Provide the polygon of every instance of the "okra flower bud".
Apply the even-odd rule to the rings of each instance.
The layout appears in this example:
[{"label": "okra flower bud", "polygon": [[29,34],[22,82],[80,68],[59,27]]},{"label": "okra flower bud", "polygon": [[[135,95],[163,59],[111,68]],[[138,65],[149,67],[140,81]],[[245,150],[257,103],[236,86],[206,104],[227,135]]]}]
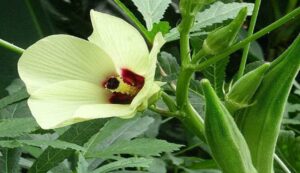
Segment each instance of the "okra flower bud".
[{"label": "okra flower bud", "polygon": [[247,144],[243,136],[239,130],[232,117],[229,112],[218,97],[207,79],[201,81],[202,86],[206,101],[205,133],[206,137],[214,158],[224,173],[258,173],[252,164],[250,152],[248,148]]},{"label": "okra flower bud", "polygon": [[238,80],[232,87],[225,97],[225,104],[227,109],[232,113],[237,110],[246,107],[252,103],[249,103],[260,85],[262,80],[265,73],[268,69],[270,65],[271,64],[267,63],[262,65],[254,70],[248,73]]},{"label": "okra flower bud", "polygon": [[232,45],[242,25],[247,15],[247,7],[243,7],[240,11],[235,19],[228,25],[219,29],[208,34],[207,38],[204,40],[203,47],[204,51],[208,54],[214,55],[219,53],[225,49]]}]

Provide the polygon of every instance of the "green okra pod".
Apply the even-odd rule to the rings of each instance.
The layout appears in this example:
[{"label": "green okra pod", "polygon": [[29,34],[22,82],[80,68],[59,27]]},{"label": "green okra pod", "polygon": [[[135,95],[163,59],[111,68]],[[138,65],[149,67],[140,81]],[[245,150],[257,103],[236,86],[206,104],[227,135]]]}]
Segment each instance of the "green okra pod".
[{"label": "green okra pod", "polygon": [[253,98],[254,104],[251,106],[246,108],[238,113],[237,118],[237,123],[247,142],[249,147],[254,165],[259,173],[273,173],[273,157],[275,150],[276,142],[280,129],[284,109],[293,81],[299,70],[300,62],[300,37],[299,35],[290,47],[283,55],[273,62],[263,78],[261,85]]},{"label": "green okra pod", "polygon": [[206,101],[206,106],[205,129],[205,133],[207,141],[210,147],[214,158],[224,173],[258,173],[252,164],[252,163],[249,149],[246,142],[234,121],[234,120],[229,112],[218,97],[208,80],[204,79],[201,82]]},{"label": "green okra pod", "polygon": [[234,43],[234,41],[246,18],[247,14],[247,7],[243,7],[240,11],[237,16],[231,23],[226,26],[216,30],[208,34],[207,38],[204,40],[203,45],[203,50],[204,50],[206,54],[215,55],[223,51]]},{"label": "green okra pod", "polygon": [[239,109],[244,108],[252,104],[251,101],[252,98],[260,85],[262,80],[265,73],[268,69],[270,65],[270,63],[266,63],[252,71],[248,73],[241,78],[232,86],[230,90],[225,96],[225,104],[227,109],[232,113]]}]

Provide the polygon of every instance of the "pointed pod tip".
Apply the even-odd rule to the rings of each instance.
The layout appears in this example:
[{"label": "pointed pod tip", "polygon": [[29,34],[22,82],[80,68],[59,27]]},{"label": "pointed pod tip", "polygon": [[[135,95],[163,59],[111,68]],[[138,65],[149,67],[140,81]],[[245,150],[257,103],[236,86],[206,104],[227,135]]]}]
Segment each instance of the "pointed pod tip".
[{"label": "pointed pod tip", "polygon": [[204,79],[200,81],[200,84],[204,93],[206,99],[210,98],[211,97],[217,97],[213,88],[211,85],[211,84],[208,79]]},{"label": "pointed pod tip", "polygon": [[200,82],[200,83],[202,87],[206,87],[211,85],[208,79],[202,79]]}]

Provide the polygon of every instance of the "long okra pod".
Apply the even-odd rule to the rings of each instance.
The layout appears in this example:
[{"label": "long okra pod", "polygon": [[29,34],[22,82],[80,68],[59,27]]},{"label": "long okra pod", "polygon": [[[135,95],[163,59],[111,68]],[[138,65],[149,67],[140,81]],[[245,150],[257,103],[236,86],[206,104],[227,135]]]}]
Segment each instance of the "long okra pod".
[{"label": "long okra pod", "polygon": [[201,82],[206,101],[205,133],[206,137],[214,158],[224,173],[257,173],[252,163],[249,149],[245,140],[238,128],[229,112],[218,97],[214,90],[211,86],[208,80],[204,79]]}]

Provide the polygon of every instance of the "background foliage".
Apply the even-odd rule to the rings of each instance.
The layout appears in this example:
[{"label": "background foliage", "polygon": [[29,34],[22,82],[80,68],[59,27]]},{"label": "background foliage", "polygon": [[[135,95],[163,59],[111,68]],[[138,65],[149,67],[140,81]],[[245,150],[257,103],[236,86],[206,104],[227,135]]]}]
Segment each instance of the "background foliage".
[{"label": "background foliage", "polygon": [[[154,112],[147,111],[133,119],[128,120],[112,119],[90,121],[59,129],[51,130],[41,130],[32,117],[25,100],[28,96],[23,84],[18,78],[16,66],[19,56],[0,47],[0,173],[35,172],[43,172],[62,173],[73,172],[82,173],[91,172],[95,173],[106,172],[140,173],[145,172],[159,173],[172,172],[185,172],[192,173],[196,172],[215,173],[219,172],[217,167],[211,158],[209,149],[206,145],[192,134],[175,119],[162,117]],[[84,38],[90,35],[92,30],[89,14],[90,8],[115,15],[131,22],[127,15],[111,0],[1,0],[0,5],[0,38],[15,44],[25,49],[39,39],[52,34],[64,33]],[[133,0],[131,1],[122,1],[141,22],[151,31],[150,35],[160,30],[166,32],[170,41],[159,56],[159,67],[156,78],[170,83],[175,80],[180,67],[178,44],[178,33],[173,29],[181,21],[177,1],[153,0],[154,5],[159,4],[159,9],[146,8],[142,0]],[[295,80],[294,89],[290,95],[277,148],[277,153],[294,173],[300,172],[300,86]],[[247,70],[253,69],[264,60],[271,61],[285,50],[299,32],[300,28],[299,18],[292,21],[252,44]],[[227,86],[237,70],[242,52],[237,52],[229,58],[210,67],[203,73],[197,74],[192,82],[190,93],[192,103],[201,114],[204,105],[198,80],[204,77],[209,78],[221,98],[223,93],[222,88]],[[196,22],[192,35],[191,44],[195,50],[199,49],[207,32],[225,24],[235,16],[231,7],[223,8],[230,11],[222,18],[204,12],[196,18]],[[264,27],[300,5],[297,0],[281,1],[271,0],[262,2],[256,30]],[[166,86],[165,90],[170,94],[174,93],[171,87]],[[241,31],[239,35],[240,39],[245,37],[245,31]],[[225,3],[233,2],[233,0],[221,0]],[[281,168],[277,167],[276,172],[282,172]],[[160,107],[166,106],[159,102]],[[214,4],[217,9],[218,4]]]}]

